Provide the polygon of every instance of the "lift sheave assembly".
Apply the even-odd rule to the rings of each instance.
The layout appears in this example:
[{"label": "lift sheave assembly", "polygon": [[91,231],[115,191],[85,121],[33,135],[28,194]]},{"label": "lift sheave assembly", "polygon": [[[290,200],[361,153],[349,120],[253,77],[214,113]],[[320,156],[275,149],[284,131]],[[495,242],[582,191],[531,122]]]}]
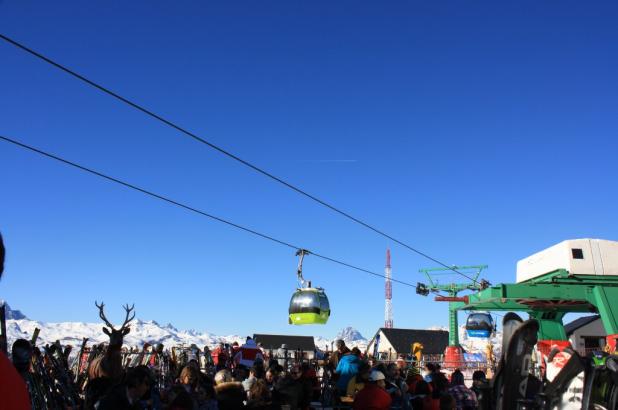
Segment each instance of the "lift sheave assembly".
[{"label": "lift sheave assembly", "polygon": [[318,324],[326,324],[330,315],[330,307],[328,299],[323,288],[315,287],[311,287],[311,282],[304,279],[302,273],[302,265],[304,256],[310,254],[308,250],[299,249],[296,254],[299,258],[297,273],[300,287],[294,293],[291,298],[289,308],[289,324],[297,325]]}]

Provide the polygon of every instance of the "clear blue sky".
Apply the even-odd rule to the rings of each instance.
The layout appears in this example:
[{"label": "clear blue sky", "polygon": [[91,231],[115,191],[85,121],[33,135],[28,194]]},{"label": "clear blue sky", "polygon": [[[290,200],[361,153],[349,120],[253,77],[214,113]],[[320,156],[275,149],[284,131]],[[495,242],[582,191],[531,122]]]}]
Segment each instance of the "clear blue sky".
[{"label": "clear blue sky", "polygon": [[[569,1],[465,2],[254,1],[246,2],[93,1],[47,2],[5,0],[0,3],[0,31],[172,119],[195,132],[449,264],[488,264],[490,282],[513,281],[516,260],[569,237],[618,238],[618,133],[618,3]],[[309,257],[305,266],[307,276],[327,289],[334,312],[327,326],[294,328],[287,325],[287,303],[296,284],[294,252],[2,143],[0,147],[0,225],[10,253],[0,295],[32,318],[47,321],[98,321],[94,300],[105,300],[113,317],[120,321],[122,302],[135,302],[138,317],[221,334],[261,332],[332,335],[350,324],[368,336],[383,323],[383,280]],[[372,270],[383,270],[385,248],[393,248],[393,277],[416,283],[419,269],[434,264],[256,174],[1,41],[0,46],[0,132],[271,235]],[[394,319],[396,327],[447,325],[447,307],[416,295],[411,288],[394,285]]]}]

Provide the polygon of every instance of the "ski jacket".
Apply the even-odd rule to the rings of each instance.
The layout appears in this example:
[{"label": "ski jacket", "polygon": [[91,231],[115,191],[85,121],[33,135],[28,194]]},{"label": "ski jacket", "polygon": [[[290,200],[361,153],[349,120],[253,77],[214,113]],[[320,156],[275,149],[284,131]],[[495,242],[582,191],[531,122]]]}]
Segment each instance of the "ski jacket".
[{"label": "ski jacket", "polygon": [[359,391],[354,400],[353,405],[353,410],[389,410],[392,401],[390,395],[383,389],[373,383],[367,383],[363,389]]},{"label": "ski jacket", "polygon": [[365,384],[362,380],[358,378],[358,374],[351,378],[347,386],[347,388],[346,395],[350,397],[355,397],[358,392],[364,388]]},{"label": "ski jacket", "polygon": [[255,360],[259,358],[259,359],[263,361],[263,356],[261,351],[253,340],[249,339],[246,343],[241,346],[236,354],[235,353],[234,360],[235,364],[250,367],[254,365]]},{"label": "ski jacket", "polygon": [[345,393],[350,379],[358,373],[358,369],[360,362],[359,358],[353,354],[346,354],[340,358],[336,369],[336,373],[340,376],[337,381],[337,387],[339,391]]},{"label": "ski jacket", "polygon": [[212,352],[212,359],[215,365],[220,366],[218,365],[225,366],[228,358],[228,355],[225,349],[221,349],[218,345]]},{"label": "ski jacket", "polygon": [[5,355],[0,351],[0,409],[29,410],[31,409],[28,391],[25,383],[13,365]]},{"label": "ski jacket", "polygon": [[463,385],[459,385],[449,388],[447,392],[454,397],[456,401],[456,410],[474,409],[478,408],[478,404],[477,400],[476,395],[472,390]]}]

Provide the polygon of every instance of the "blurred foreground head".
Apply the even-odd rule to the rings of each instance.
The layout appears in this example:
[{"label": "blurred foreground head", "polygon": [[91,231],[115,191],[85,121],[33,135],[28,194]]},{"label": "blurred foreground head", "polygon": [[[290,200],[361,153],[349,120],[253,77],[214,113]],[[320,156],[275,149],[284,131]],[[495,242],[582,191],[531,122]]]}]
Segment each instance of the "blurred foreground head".
[{"label": "blurred foreground head", "polygon": [[2,235],[0,232],[0,279],[2,275],[4,270],[5,250],[2,237]]}]

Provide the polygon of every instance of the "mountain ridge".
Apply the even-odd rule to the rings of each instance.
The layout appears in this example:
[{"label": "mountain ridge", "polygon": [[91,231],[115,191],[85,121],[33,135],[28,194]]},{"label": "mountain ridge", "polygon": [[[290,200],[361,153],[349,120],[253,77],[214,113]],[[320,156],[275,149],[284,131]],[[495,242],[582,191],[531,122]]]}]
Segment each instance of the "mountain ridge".
[{"label": "mountain ridge", "polygon": [[[84,338],[88,339],[88,344],[108,343],[109,339],[102,331],[103,324],[99,322],[92,323],[86,322],[45,322],[29,319],[21,311],[11,309],[9,305],[5,303],[7,322],[7,334],[9,346],[17,339],[21,338],[30,340],[36,327],[40,329],[38,344],[51,344],[58,340],[62,344],[68,344],[74,346],[80,346]],[[238,335],[215,335],[206,331],[199,331],[195,329],[179,329],[171,323],[161,324],[154,320],[145,320],[137,318],[130,324],[131,330],[124,338],[125,344],[131,346],[141,346],[145,343],[153,344],[162,343],[167,346],[195,344],[200,347],[207,345],[212,347],[221,342],[228,343],[238,342],[240,344],[244,343],[245,337]],[[314,336],[315,345],[320,349],[330,349],[336,339],[344,339],[349,346],[365,347],[367,341],[357,330],[349,326],[340,331],[335,339],[331,339],[320,336]]]}]

